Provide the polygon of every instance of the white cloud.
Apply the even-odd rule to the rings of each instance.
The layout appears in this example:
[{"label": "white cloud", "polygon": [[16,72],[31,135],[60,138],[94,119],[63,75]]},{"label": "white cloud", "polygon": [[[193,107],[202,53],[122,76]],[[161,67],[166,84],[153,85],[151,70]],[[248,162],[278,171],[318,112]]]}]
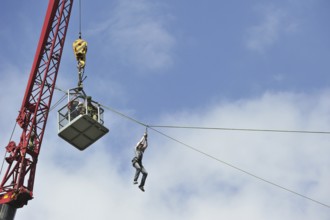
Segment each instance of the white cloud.
[{"label": "white cloud", "polygon": [[21,72],[28,72],[28,70],[19,70],[19,67],[15,66],[11,63],[1,63],[0,70],[1,74],[0,87],[0,102],[2,107],[0,133],[2,137],[0,142],[2,145],[7,145],[13,128],[14,128],[15,121],[22,103],[22,99],[23,99],[28,78],[28,73],[24,76],[21,75]]},{"label": "white cloud", "polygon": [[[149,137],[150,145],[145,155],[144,163],[149,173],[145,193],[140,192],[136,186],[132,184],[133,169],[130,162],[133,145],[139,138],[134,134],[136,130],[127,128],[126,134],[122,134],[122,140],[112,140],[119,138],[111,133],[85,151],[78,151],[57,138],[53,126],[48,126],[47,135],[39,161],[35,187],[35,199],[31,201],[28,206],[18,210],[17,219],[61,219],[78,218],[82,220],[94,218],[101,219],[113,218],[156,219],[238,219],[245,218],[257,220],[268,219],[315,219],[322,220],[329,219],[329,209],[261,181],[189,149],[150,130]],[[167,134],[220,159],[275,183],[325,203],[329,204],[330,163],[329,158],[328,135],[304,134],[247,132],[188,130],[162,130]],[[311,95],[284,93],[268,93],[258,98],[242,100],[236,102],[220,103],[202,111],[192,111],[169,115],[160,119],[160,124],[170,124],[221,127],[309,130],[329,130],[330,106],[329,91]],[[123,154],[118,153],[118,149],[126,149]],[[116,130],[116,125],[110,129]]]},{"label": "white cloud", "polygon": [[[145,193],[140,192],[136,186],[132,184],[133,169],[130,163],[133,146],[139,138],[139,125],[126,123],[113,114],[106,118],[106,124],[110,129],[110,133],[82,153],[57,137],[56,110],[50,114],[38,164],[34,193],[35,198],[24,208],[17,211],[17,218],[22,220],[39,219],[55,220],[60,219],[160,219],[229,219],[281,219],[285,220],[300,219],[329,220],[329,209],[260,181],[241,172],[195,152],[150,130],[150,146],[145,155],[145,164],[149,173]],[[329,205],[329,137],[325,135],[232,132],[228,131],[192,130],[163,130],[169,135],[224,161],[288,188],[325,203]],[[330,120],[330,92],[326,91],[309,95],[290,93],[267,93],[260,97],[224,103],[217,103],[202,110],[191,110],[159,118],[159,124],[195,125],[200,126],[308,130],[329,130]],[[109,23],[104,23],[95,34],[105,31],[117,45],[105,45],[105,49],[123,51],[120,57],[142,69],[155,70],[165,68],[173,62],[172,55],[175,40],[166,28],[166,18],[156,16],[155,4],[150,1],[130,1],[124,0],[117,5],[115,14]],[[1,146],[3,153],[20,106],[28,76],[22,77],[21,67],[1,64],[0,99],[2,114],[0,121]],[[275,43],[281,35],[281,25],[286,17],[285,13],[275,10],[274,15],[265,15],[265,21],[251,29],[250,41],[266,34],[268,40],[261,37],[251,49],[262,51]],[[53,103],[57,100],[55,95]],[[105,87],[101,84],[100,89]]]},{"label": "white cloud", "polygon": [[175,43],[175,38],[169,31],[167,25],[170,18],[161,13],[156,13],[163,8],[161,5],[149,0],[120,0],[115,8],[108,21],[102,23],[93,28],[90,32],[92,34],[106,34],[109,44],[109,51],[115,50],[124,65],[131,65],[142,72],[150,72],[169,68],[173,63],[173,51]]},{"label": "white cloud", "polygon": [[285,9],[281,9],[273,7],[262,7],[257,10],[261,13],[262,17],[261,21],[259,23],[252,26],[248,28],[247,34],[246,43],[247,48],[254,51],[263,52],[267,49],[275,44],[284,33],[294,32],[297,28],[297,24],[292,20]]}]

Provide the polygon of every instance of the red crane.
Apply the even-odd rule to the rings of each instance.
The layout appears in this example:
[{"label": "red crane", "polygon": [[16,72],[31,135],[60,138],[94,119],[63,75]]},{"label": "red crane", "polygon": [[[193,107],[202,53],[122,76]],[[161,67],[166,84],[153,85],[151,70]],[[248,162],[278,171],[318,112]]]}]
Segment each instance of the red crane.
[{"label": "red crane", "polygon": [[0,187],[0,220],[4,219],[8,220],[14,218],[17,208],[20,208],[27,204],[33,197],[33,191],[37,162],[41,147],[51,103],[61,59],[63,49],[68,26],[73,2],[73,0],[49,0],[48,7],[38,45],[31,70],[25,93],[20,111],[16,120],[22,131],[18,144],[11,140],[6,148],[7,154],[6,159],[7,169],[3,177]]}]

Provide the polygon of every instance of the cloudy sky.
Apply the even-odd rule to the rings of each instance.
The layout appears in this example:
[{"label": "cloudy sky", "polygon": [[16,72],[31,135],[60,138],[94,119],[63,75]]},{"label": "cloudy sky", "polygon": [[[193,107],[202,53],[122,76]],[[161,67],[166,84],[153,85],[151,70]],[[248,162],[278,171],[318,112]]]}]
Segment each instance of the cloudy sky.
[{"label": "cloudy sky", "polygon": [[[87,56],[85,90],[95,100],[147,125],[161,125],[253,129],[330,131],[330,30],[328,22],[330,18],[330,2],[326,0],[274,0],[230,1],[208,0],[204,1],[156,0],[107,0],[90,1],[82,0],[82,34],[89,46]],[[22,220],[95,219],[181,219],[198,220],[202,219],[305,220],[330,220],[330,147],[330,134],[314,134],[159,128],[149,129],[149,147],[144,156],[144,164],[149,173],[144,193],[132,184],[134,171],[130,161],[133,156],[133,148],[145,130],[143,126],[108,110],[105,113],[105,125],[111,130],[108,134],[84,151],[79,151],[57,136],[56,108],[50,114],[38,164],[33,201],[17,212],[16,219]],[[0,119],[1,146],[3,158],[22,101],[48,2],[32,0],[28,1],[5,1],[0,8],[0,85],[2,112]],[[75,1],[57,82],[58,87],[65,90],[76,86],[77,79],[76,65],[71,45],[78,36],[79,28],[78,1]],[[63,93],[55,91],[53,104],[62,97]],[[19,142],[20,129],[16,128],[13,140]]]}]

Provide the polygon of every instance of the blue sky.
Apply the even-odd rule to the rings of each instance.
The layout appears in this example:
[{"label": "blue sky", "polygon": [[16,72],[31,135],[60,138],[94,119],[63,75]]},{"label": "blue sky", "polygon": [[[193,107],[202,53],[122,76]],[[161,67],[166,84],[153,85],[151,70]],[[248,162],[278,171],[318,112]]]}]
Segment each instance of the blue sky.
[{"label": "blue sky", "polygon": [[[330,30],[328,26],[330,4],[327,0],[233,1],[186,1],[134,0],[88,1],[82,0],[82,36],[89,44],[85,73],[88,77],[84,84],[85,91],[97,101],[147,124],[269,129],[282,129],[330,131],[330,93],[329,86]],[[35,199],[17,213],[17,219],[105,219],[112,218],[129,219],[243,219],[330,219],[330,209],[274,187],[193,151],[151,130],[150,134],[150,146],[145,156],[146,167],[149,172],[145,193],[141,193],[132,183],[134,171],[130,163],[134,146],[144,131],[143,127],[109,111],[105,112],[106,126],[110,128],[110,133],[82,153],[57,137],[56,112],[52,111],[50,116],[40,156],[35,184]],[[271,133],[173,129],[158,129],[166,134],[213,156],[263,178],[329,205],[329,135]],[[4,2],[0,10],[0,69],[2,78],[0,82],[1,102],[5,117],[0,118],[1,146],[6,146],[20,106],[36,48],[48,1],[33,1],[27,2]],[[76,66],[71,44],[78,36],[78,1],[75,1],[57,82],[57,86],[65,90],[76,86],[77,79]],[[53,104],[64,94],[56,91]],[[16,141],[21,133],[17,128]]]}]

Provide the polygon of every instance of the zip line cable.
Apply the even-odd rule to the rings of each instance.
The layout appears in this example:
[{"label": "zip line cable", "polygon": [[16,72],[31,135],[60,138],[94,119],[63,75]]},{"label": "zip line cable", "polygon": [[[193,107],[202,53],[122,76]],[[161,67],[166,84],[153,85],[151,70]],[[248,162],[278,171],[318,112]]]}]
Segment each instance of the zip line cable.
[{"label": "zip line cable", "polygon": [[[157,127],[165,127],[163,126],[156,126],[148,125],[135,119],[124,114],[112,108],[103,105],[101,106],[121,116],[138,124],[146,127],[146,129],[150,129],[169,139],[178,143],[190,149],[207,157],[225,165],[245,174],[250,176],[258,180],[271,185],[278,188],[295,195],[315,203],[323,206],[330,209],[330,205],[324,203],[310,197],[304,195],[288,188],[280,185],[274,182],[268,180],[250,172],[240,168],[236,166],[222,160],[196,148],[183,142],[164,133],[154,128]],[[293,132],[291,131],[284,131],[281,130],[277,132]],[[276,130],[260,130],[262,131],[278,131]],[[188,127],[189,128],[198,128],[196,127]],[[253,131],[256,129],[248,129]],[[202,128],[205,129],[212,129],[210,128]],[[187,127],[183,127],[183,128],[187,128]],[[246,130],[245,128],[244,131]],[[316,132],[311,132],[314,133]]]},{"label": "zip line cable", "polygon": [[268,129],[261,129],[241,128],[232,128],[212,127],[206,127],[188,126],[184,126],[166,125],[149,125],[150,128],[162,128],[181,129],[189,129],[208,130],[216,130],[233,131],[237,131],[256,132],[268,132],[287,133],[293,133],[312,134],[330,134],[330,132],[328,131],[319,131],[299,130],[288,130]]},{"label": "zip line cable", "polygon": [[[192,126],[188,126],[168,125],[148,125],[144,123],[126,115],[112,108],[100,104],[103,108],[107,109],[121,116],[137,123],[143,126],[151,128],[159,128],[180,129],[186,129],[207,130],[214,130],[233,131],[254,132],[263,132],[284,133],[291,133],[312,134],[322,134],[329,135],[330,131],[322,131],[302,130],[296,130],[268,129],[264,129],[244,128],[234,128],[214,127],[210,127]],[[66,93],[67,92],[57,87],[54,88],[64,93]]]},{"label": "zip line cable", "polygon": [[288,192],[295,195],[303,198],[318,204],[327,207],[325,208],[330,208],[330,205],[328,205],[324,203],[307,196],[285,187],[273,182],[261,177],[254,174],[222,160],[209,154],[187,144],[164,133],[157,130],[150,126],[149,129],[150,129],[173,141],[174,141],[194,151],[212,159],[223,164],[243,173],[248,175],[256,179]]},{"label": "zip line cable", "polygon": [[[183,146],[198,153],[238,171],[256,179],[260,181],[268,184],[272,186],[297,196],[323,206],[330,209],[330,205],[319,201],[310,197],[304,195],[293,190],[271,181],[245,170],[225,161],[211,155],[197,148],[187,144],[160,131],[155,128],[170,128],[193,129],[216,130],[246,131],[263,132],[280,132],[293,133],[326,134],[330,134],[330,132],[316,131],[309,131],[287,130],[260,129],[248,129],[228,128],[206,127],[200,127],[178,126],[169,126],[153,125],[149,125],[129,116],[128,116],[121,112],[110,107],[100,104],[103,108],[108,110],[114,113],[135,123],[145,127],[146,129],[150,129],[163,136],[173,141],[178,143]],[[59,90],[62,91],[64,90]]]},{"label": "zip line cable", "polygon": [[65,94],[58,100],[60,101],[58,101],[53,105],[51,107],[49,111],[50,112],[55,109],[58,105],[66,99],[66,94]]},{"label": "zip line cable", "polygon": [[148,125],[135,119],[124,114],[114,109],[100,104],[100,106],[113,112],[114,113],[115,113],[125,118],[134,122],[147,128],[149,127]]}]

